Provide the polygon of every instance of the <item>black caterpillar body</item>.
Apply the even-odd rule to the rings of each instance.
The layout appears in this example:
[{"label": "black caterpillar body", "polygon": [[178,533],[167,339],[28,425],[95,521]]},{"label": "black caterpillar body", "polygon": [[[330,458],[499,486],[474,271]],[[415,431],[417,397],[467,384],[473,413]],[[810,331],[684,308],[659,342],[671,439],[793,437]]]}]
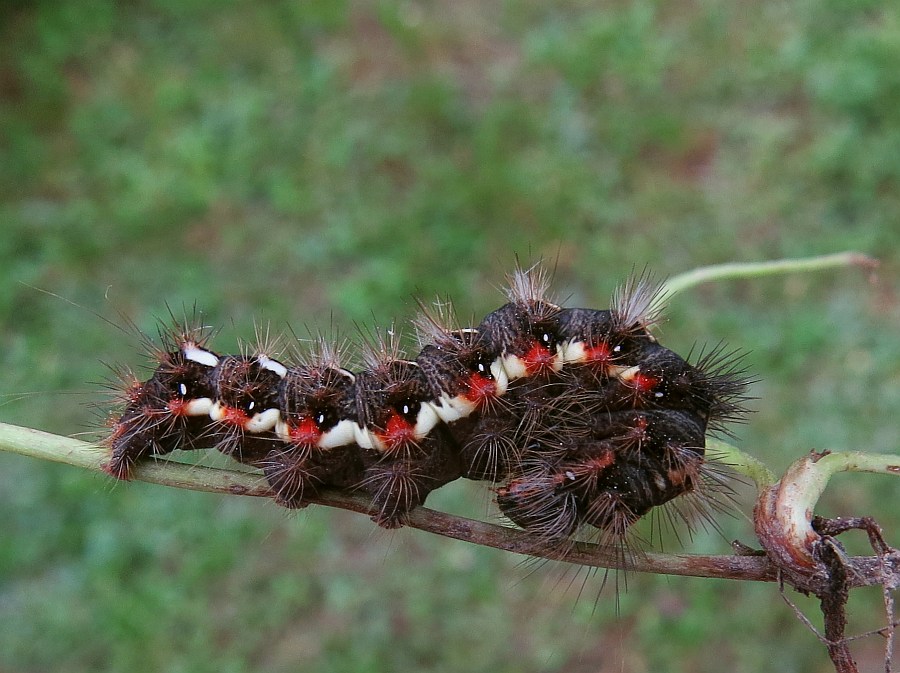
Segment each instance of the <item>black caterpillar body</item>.
[{"label": "black caterpillar body", "polygon": [[214,447],[241,462],[262,468],[280,505],[299,508],[323,488],[362,489],[372,497],[375,522],[389,528],[402,525],[407,513],[424,502],[430,492],[459,477],[492,482],[501,511],[516,524],[551,542],[568,539],[582,528],[596,529],[603,539],[620,540],[633,523],[656,507],[683,495],[703,495],[710,476],[704,446],[707,432],[743,415],[747,379],[735,354],[718,347],[693,364],[658,343],[649,330],[659,319],[660,288],[645,276],[632,279],[615,294],[610,310],[559,307],[547,298],[547,275],[537,266],[511,275],[507,303],[473,327],[461,327],[446,303],[425,311],[416,324],[422,348],[415,359],[403,359],[392,331],[367,343],[364,370],[354,373],[340,366],[339,350],[322,339],[293,363],[280,363],[268,349],[241,355],[219,355],[208,349],[208,331],[186,325],[170,331],[154,354],[158,365],[149,379],[128,385],[124,410],[113,421],[107,472],[119,479],[128,479],[138,460],[175,451]]}]

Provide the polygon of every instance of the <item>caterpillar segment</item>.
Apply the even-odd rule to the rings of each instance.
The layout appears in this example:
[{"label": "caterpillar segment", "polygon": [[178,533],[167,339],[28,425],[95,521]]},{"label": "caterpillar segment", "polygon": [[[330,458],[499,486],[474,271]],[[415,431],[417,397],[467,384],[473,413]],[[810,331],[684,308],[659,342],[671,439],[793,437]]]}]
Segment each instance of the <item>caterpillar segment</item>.
[{"label": "caterpillar segment", "polygon": [[216,395],[213,375],[219,363],[219,357],[204,347],[203,343],[185,332],[178,336],[167,336],[163,340],[167,350],[154,350],[153,355],[159,364],[149,379],[143,382],[132,378],[124,391],[125,405],[120,415],[112,422],[112,431],[107,441],[111,455],[103,468],[117,479],[130,480],[134,465],[143,457],[163,455],[175,450],[191,450],[202,447],[203,441],[210,429],[210,414]]},{"label": "caterpillar segment", "polygon": [[282,443],[271,450],[264,461],[264,471],[279,504],[292,508],[302,507],[321,487],[352,488],[363,479],[363,466],[359,450],[355,443],[357,422],[355,376],[340,366],[332,350],[320,343],[319,351],[300,365],[288,367],[279,389],[278,405],[282,415],[275,429]]},{"label": "caterpillar segment", "polygon": [[257,465],[269,453],[279,440],[275,430],[280,420],[281,414],[278,405],[278,391],[286,372],[286,366],[264,355],[230,355],[222,357],[214,372],[213,379],[217,396],[208,414],[214,423],[211,436],[215,448],[243,463]]}]

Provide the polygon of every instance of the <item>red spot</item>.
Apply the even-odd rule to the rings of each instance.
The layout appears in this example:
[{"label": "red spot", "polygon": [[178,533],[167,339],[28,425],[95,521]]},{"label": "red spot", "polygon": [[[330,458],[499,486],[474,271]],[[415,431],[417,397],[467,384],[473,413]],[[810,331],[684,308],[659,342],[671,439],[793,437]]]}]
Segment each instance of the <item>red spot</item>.
[{"label": "red spot", "polygon": [[249,417],[240,409],[228,406],[224,406],[223,409],[223,415],[221,422],[243,428],[249,420]]},{"label": "red spot", "polygon": [[181,398],[174,398],[167,403],[167,408],[170,413],[175,416],[188,416],[187,407],[190,400],[186,400]]},{"label": "red spot", "polygon": [[586,362],[604,366],[612,362],[612,351],[608,343],[604,342],[601,342],[594,346],[587,346],[585,350],[586,358]]},{"label": "red spot", "polygon": [[598,456],[594,457],[587,461],[587,465],[592,471],[601,472],[615,463],[615,453],[612,451],[605,451]]},{"label": "red spot", "polygon": [[465,397],[470,401],[479,406],[496,395],[496,390],[494,381],[478,373],[473,373],[466,382],[468,389]]},{"label": "red spot", "polygon": [[591,480],[595,484],[595,480],[601,475],[610,467],[614,465],[616,461],[616,455],[614,451],[610,450],[605,450],[596,456],[590,457],[571,469],[571,474],[578,478],[586,478]]},{"label": "red spot", "polygon": [[569,475],[562,473],[558,473],[553,475],[551,481],[554,487],[558,487],[564,484],[569,481]]},{"label": "red spot", "polygon": [[556,354],[540,344],[536,340],[534,344],[526,354],[522,358],[525,363],[528,375],[547,373],[552,370]]},{"label": "red spot", "polygon": [[311,419],[307,417],[302,417],[298,424],[289,426],[289,435],[292,442],[299,445],[310,446],[316,445],[322,434],[318,425]]},{"label": "red spot", "polygon": [[649,422],[645,416],[641,415],[636,418],[634,425],[624,436],[625,441],[631,443],[636,443],[639,445],[648,438],[648,434],[647,430],[649,426]]},{"label": "red spot", "polygon": [[379,438],[384,442],[388,449],[403,448],[415,443],[416,439],[413,425],[399,414],[392,410],[383,433],[378,434]]},{"label": "red spot", "polygon": [[507,486],[496,489],[497,494],[501,497],[526,497],[538,492],[533,483],[523,479],[517,479],[511,481]]},{"label": "red spot", "polygon": [[649,375],[639,372],[627,383],[639,393],[645,393],[651,391],[659,383],[659,379]]}]

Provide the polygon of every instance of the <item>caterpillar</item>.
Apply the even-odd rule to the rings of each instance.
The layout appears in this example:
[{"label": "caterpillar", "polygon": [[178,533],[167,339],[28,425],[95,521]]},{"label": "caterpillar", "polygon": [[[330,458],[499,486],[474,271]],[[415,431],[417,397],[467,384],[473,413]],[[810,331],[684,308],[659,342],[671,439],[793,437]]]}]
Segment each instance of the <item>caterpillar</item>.
[{"label": "caterpillar", "polygon": [[111,419],[105,470],[116,479],[128,480],[137,462],[177,450],[214,448],[263,472],[279,505],[299,509],[324,488],[362,491],[370,495],[376,524],[394,529],[436,489],[461,477],[491,483],[499,509],[510,521],[550,544],[560,543],[587,529],[609,541],[621,541],[632,525],[651,510],[682,497],[702,498],[719,484],[704,448],[707,432],[727,432],[727,423],[743,419],[748,381],[741,354],[718,345],[691,362],[661,345],[652,332],[662,317],[662,287],[646,273],[635,275],[615,292],[609,309],[565,308],[549,296],[549,274],[539,265],[517,269],[508,277],[507,302],[474,326],[463,326],[449,301],[424,306],[414,324],[420,351],[411,359],[403,355],[397,330],[374,331],[363,343],[364,368],[354,372],[344,366],[345,349],[321,338],[282,361],[267,340],[235,356],[212,351],[210,330],[189,319],[162,330],[159,346],[149,346],[156,367],[146,380],[128,374],[121,407]]}]

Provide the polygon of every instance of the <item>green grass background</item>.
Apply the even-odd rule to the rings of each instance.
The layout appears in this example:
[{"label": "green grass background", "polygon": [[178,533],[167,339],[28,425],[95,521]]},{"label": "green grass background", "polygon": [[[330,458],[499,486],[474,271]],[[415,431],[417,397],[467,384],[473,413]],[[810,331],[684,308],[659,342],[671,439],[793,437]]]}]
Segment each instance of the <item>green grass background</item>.
[{"label": "green grass background", "polygon": [[[695,289],[672,302],[662,340],[678,350],[721,340],[750,352],[757,412],[739,432],[740,445],[779,471],[811,448],[900,450],[900,318],[896,283],[900,257],[900,12],[892,2],[841,1],[505,2],[178,1],[46,1],[0,4],[0,419],[65,434],[88,432],[103,424],[86,405],[103,402],[104,363],[143,364],[135,339],[97,317],[127,316],[150,332],[167,307],[201,306],[211,323],[224,326],[215,347],[226,352],[252,334],[254,321],[341,329],[413,316],[413,295],[451,294],[463,315],[481,316],[502,301],[496,289],[515,258],[552,260],[557,290],[573,305],[606,306],[611,289],[636,266],[668,276],[704,264],[861,250],[883,260],[879,286],[854,270],[720,284]],[[365,517],[318,508],[290,515],[267,502],[177,491],[139,483],[120,485],[76,469],[0,455],[0,671],[829,671],[824,649],[782,603],[774,586],[632,575],[619,599],[595,577],[559,576],[557,569],[522,567],[516,557],[411,531],[379,532]],[[842,477],[829,492],[822,513],[876,514],[897,545],[897,484],[880,477]],[[429,504],[478,516],[494,516],[485,489],[460,483],[435,494]],[[852,600],[852,631],[876,627],[883,622],[877,590]],[[701,530],[687,549],[727,552],[725,538]],[[879,667],[881,641],[875,637],[855,647],[866,666]],[[727,536],[753,541],[742,515],[721,522]],[[816,618],[815,603],[794,596]]]}]

